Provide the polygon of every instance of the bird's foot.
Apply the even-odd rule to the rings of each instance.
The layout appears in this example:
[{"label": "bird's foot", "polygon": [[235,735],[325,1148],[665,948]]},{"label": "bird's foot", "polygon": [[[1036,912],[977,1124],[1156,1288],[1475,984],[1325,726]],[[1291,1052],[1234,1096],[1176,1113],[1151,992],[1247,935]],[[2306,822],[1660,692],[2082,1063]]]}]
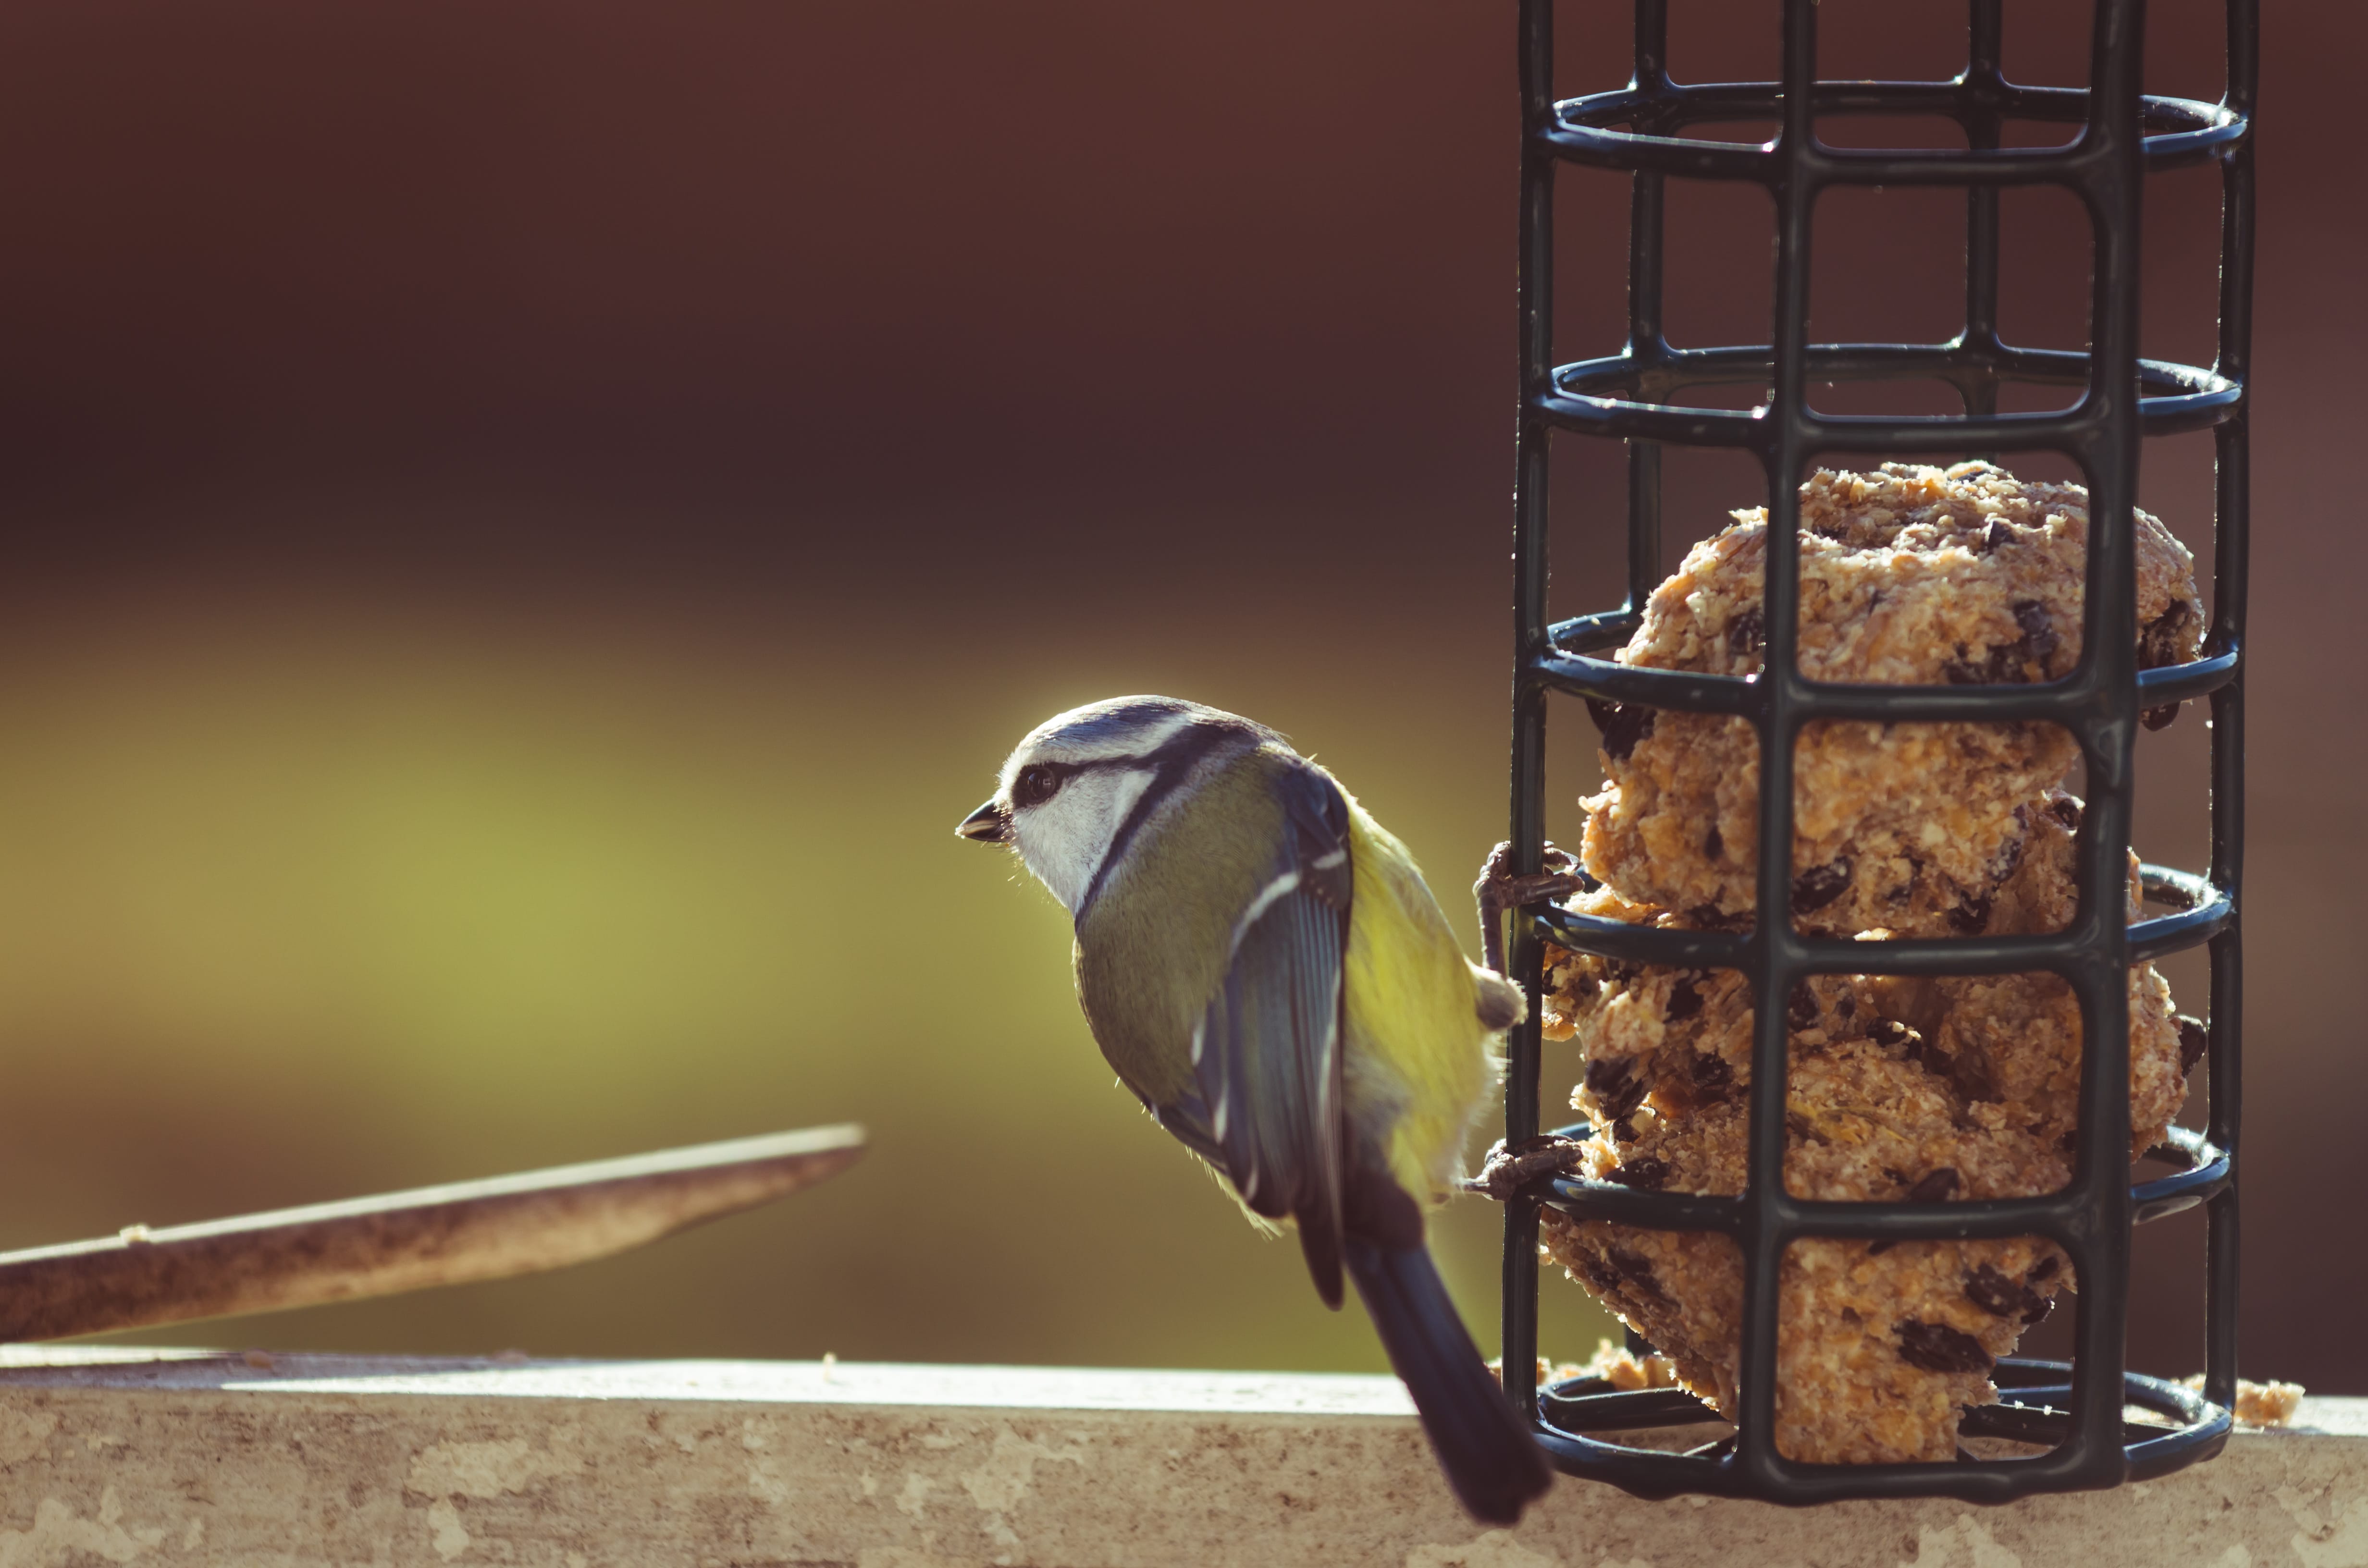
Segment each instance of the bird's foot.
[{"label": "bird's foot", "polygon": [[1569,1169],[1578,1162],[1584,1147],[1581,1142],[1557,1134],[1539,1134],[1509,1148],[1501,1141],[1492,1146],[1483,1163],[1479,1175],[1460,1184],[1464,1190],[1478,1193],[1500,1202],[1508,1199],[1517,1189],[1540,1176]]},{"label": "bird's foot", "polygon": [[1502,915],[1507,910],[1561,898],[1585,890],[1592,884],[1573,857],[1548,842],[1543,845],[1542,871],[1519,877],[1509,871],[1514,848],[1509,841],[1497,844],[1486,859],[1473,889],[1482,923],[1484,955],[1487,967],[1501,975],[1506,973],[1503,951]]}]

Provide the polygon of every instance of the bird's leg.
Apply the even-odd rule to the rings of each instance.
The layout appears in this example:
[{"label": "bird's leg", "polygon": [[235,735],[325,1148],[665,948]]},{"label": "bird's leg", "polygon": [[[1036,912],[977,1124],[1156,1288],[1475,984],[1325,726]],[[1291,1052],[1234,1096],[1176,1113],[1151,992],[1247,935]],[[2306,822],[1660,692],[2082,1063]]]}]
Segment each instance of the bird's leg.
[{"label": "bird's leg", "polygon": [[1577,1163],[1584,1146],[1580,1142],[1549,1132],[1526,1139],[1509,1149],[1501,1140],[1491,1148],[1484,1161],[1479,1175],[1460,1184],[1464,1190],[1483,1194],[1502,1203],[1520,1187],[1541,1176],[1568,1169]]},{"label": "bird's leg", "polygon": [[1590,882],[1570,855],[1548,842],[1543,846],[1543,871],[1525,876],[1511,875],[1508,869],[1513,855],[1510,841],[1498,844],[1486,859],[1474,889],[1483,929],[1484,957],[1488,969],[1506,976],[1503,945],[1502,916],[1507,910],[1562,897],[1585,890]]},{"label": "bird's leg", "polygon": [[[1549,842],[1543,846],[1543,871],[1520,877],[1509,873],[1513,847],[1509,841],[1498,844],[1486,859],[1474,889],[1483,929],[1484,956],[1488,968],[1507,979],[1503,937],[1503,915],[1509,909],[1568,896],[1593,885],[1572,857]],[[1528,1138],[1509,1148],[1501,1141],[1491,1148],[1477,1176],[1461,1183],[1463,1188],[1505,1202],[1520,1187],[1542,1176],[1571,1168],[1578,1160],[1584,1145],[1569,1138],[1549,1133]]]}]

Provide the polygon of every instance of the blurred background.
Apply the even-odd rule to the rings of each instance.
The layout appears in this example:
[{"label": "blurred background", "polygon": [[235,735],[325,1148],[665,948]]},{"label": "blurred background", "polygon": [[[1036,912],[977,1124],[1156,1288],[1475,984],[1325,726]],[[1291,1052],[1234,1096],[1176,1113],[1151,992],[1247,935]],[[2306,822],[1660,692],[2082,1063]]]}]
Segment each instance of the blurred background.
[{"label": "blurred background", "polygon": [[[295,1348],[1381,1369],[1362,1321],[1315,1305],[1292,1245],[1261,1243],[1110,1080],[1070,996],[1065,917],[1006,859],[951,835],[1018,734],[1059,707],[1129,690],[1173,691],[1257,715],[1329,763],[1416,849],[1452,912],[1505,819],[1515,123],[1511,10],[1381,0],[1188,6],[495,0],[453,4],[19,0],[0,17],[0,1245],[16,1246],[843,1119],[872,1128],[867,1162],[789,1203],[569,1274],[151,1336]],[[2345,497],[2362,393],[2337,356],[2362,340],[2360,166],[2343,133],[2368,12],[2294,5],[2271,15],[2262,91],[2251,776],[2246,1369],[2363,1393],[2356,1119],[2367,1089],[2340,901],[2363,881],[2360,528]],[[1834,193],[1818,212],[1817,335],[1947,336],[1958,316],[1962,199],[1908,191]],[[1764,335],[1770,210],[1758,189],[1672,187],[1670,333],[1689,344]],[[2146,351],[2210,359],[2217,176],[2201,169],[2149,186]],[[2020,191],[2008,199],[2008,335],[2077,347],[2085,330],[2086,222],[2071,198]],[[1627,200],[1614,176],[1564,178],[1561,300],[1568,358],[1618,347]],[[1957,4],[1825,0],[1826,74],[1948,75],[1963,57]],[[1616,600],[1620,454],[1557,453],[1558,611]],[[2133,1353],[2148,1370],[2199,1368],[2192,1216],[2146,1235]],[[2199,714],[2146,743],[2140,849],[2201,866],[2203,725]],[[1677,0],[1673,68],[1688,80],[1768,74],[1777,36],[1767,0]],[[2216,6],[2157,0],[2149,88],[2218,95]],[[2081,80],[2088,6],[2010,3],[2010,69],[2024,80]],[[2149,449],[2144,502],[2209,556],[2209,437]],[[1671,551],[1763,496],[1751,469],[1670,457]],[[1441,1255],[1476,1332],[1494,1341],[1496,1212],[1471,1201],[1441,1221]],[[1625,0],[1570,0],[1562,25],[1566,91],[1624,78]],[[1593,736],[1577,704],[1555,710],[1555,833],[1574,837]],[[1558,1276],[1547,1281],[1546,1349],[1583,1356],[1607,1326]]]}]

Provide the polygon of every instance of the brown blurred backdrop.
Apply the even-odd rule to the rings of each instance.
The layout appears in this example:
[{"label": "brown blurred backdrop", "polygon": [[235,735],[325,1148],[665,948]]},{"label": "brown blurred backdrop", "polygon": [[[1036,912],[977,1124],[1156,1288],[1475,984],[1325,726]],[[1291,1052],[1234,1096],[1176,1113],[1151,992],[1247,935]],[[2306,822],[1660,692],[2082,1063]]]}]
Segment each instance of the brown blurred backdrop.
[{"label": "brown blurred backdrop", "polygon": [[[1429,4],[998,5],[288,4],[21,0],[0,17],[0,1244],[15,1245],[845,1118],[874,1129],[867,1164],[790,1204],[574,1274],[158,1336],[349,1348],[1379,1368],[1362,1323],[1320,1312],[1290,1247],[1261,1244],[1109,1080],[1067,992],[1064,921],[1044,895],[950,832],[1021,730],[1061,705],[1127,690],[1167,689],[1257,714],[1323,756],[1414,846],[1452,905],[1503,824],[1515,128],[1509,9]],[[2261,139],[2246,1283],[2247,1369],[2368,1392],[2356,1106],[2367,1095],[2341,897],[2362,881],[2359,530],[2348,502],[2362,192],[2343,120],[2368,27],[2359,7],[2290,6],[2269,19]],[[1819,213],[1818,335],[1944,336],[1955,322],[1962,202],[1936,192],[1845,193]],[[1763,335],[1770,214],[1759,191],[1691,187],[1672,197],[1671,333],[1692,344]],[[2147,351],[2209,358],[2217,187],[2197,170],[2149,188]],[[2021,341],[2078,345],[2088,241],[2069,198],[2010,197],[2007,327]],[[1572,172],[1563,193],[1565,349],[1616,347],[1626,200],[1613,177]],[[1963,50],[1956,4],[1826,0],[1827,74],[1947,74]],[[1558,468],[1559,608],[1611,602],[1619,454],[1575,443]],[[2173,1221],[2141,1248],[2140,1367],[2198,1367],[2193,1229]],[[2147,747],[2140,848],[2202,864],[2201,729],[2194,714]],[[1764,73],[1776,47],[1767,0],[1679,0],[1674,65],[1689,79]],[[2156,5],[2149,86],[2217,95],[2215,6]],[[2087,7],[2012,4],[2010,65],[2025,80],[2079,80]],[[2210,445],[2196,437],[2148,451],[2145,502],[2208,551]],[[1673,545],[1762,497],[1749,470],[1671,458]],[[1494,1339],[1494,1214],[1472,1203],[1445,1221],[1441,1251],[1476,1330]],[[1564,27],[1569,90],[1623,76],[1624,6],[1572,0]],[[1583,710],[1556,710],[1557,833],[1595,776]],[[1583,1355],[1605,1323],[1551,1279],[1547,1348]]]}]

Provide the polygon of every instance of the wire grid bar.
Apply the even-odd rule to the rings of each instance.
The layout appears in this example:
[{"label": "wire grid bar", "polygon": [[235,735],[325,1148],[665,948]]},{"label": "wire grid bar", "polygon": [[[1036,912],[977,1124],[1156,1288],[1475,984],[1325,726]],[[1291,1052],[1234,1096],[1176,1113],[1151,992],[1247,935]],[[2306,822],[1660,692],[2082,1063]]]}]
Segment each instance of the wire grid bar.
[{"label": "wire grid bar", "polygon": [[[1801,937],[1787,918],[1758,919],[1751,933],[1645,930],[1531,905],[1514,924],[1511,960],[1531,998],[1530,1018],[1508,1038],[1507,1142],[1538,1133],[1542,941],[1639,961],[1743,971],[1756,1003],[1748,1186],[1739,1197],[1642,1192],[1567,1176],[1533,1183],[1508,1203],[1503,1263],[1504,1366],[1535,1367],[1539,1204],[1651,1229],[1716,1229],[1736,1239],[1745,1274],[1739,1421],[1730,1442],[1690,1455],[1624,1446],[1579,1434],[1656,1423],[1588,1417],[1609,1396],[1565,1391],[1511,1390],[1558,1465],[1650,1497],[1695,1491],[1801,1504],[1859,1496],[1944,1495],[1993,1504],[2034,1492],[2108,1486],[2208,1458],[2226,1442],[2235,1386],[2244,626],[2257,0],[2227,0],[2226,97],[2215,105],[2141,94],[2143,0],[2096,0],[2088,87],[2029,88],[2003,77],[2000,0],[1970,0],[1968,66],[1953,82],[1847,84],[1816,80],[1814,0],[1782,0],[1782,82],[1681,86],[1667,72],[1667,0],[1636,0],[1633,80],[1625,90],[1556,104],[1552,74],[1554,0],[1520,0],[1520,64],[1523,111],[1511,833],[1515,876],[1543,868],[1545,700],[1552,692],[1748,718],[1759,740],[1758,910],[1789,910],[1793,750],[1802,725],[1819,719],[2059,722],[2078,738],[2090,794],[2077,841],[2078,909],[2059,935],[1872,943]],[[1628,635],[1659,578],[1662,444],[1748,449],[1767,470],[1771,539],[1798,533],[1797,483],[1817,451],[2057,450],[2080,463],[2091,499],[2081,660],[2062,681],[2019,688],[1870,687],[1810,682],[1797,673],[1798,550],[1767,551],[1763,673],[1751,679],[1626,667],[1592,655]],[[1796,1200],[1784,1188],[1785,998],[1804,975],[2057,972],[2078,994],[2083,1032],[2078,1154],[2069,1187],[2045,1197],[1930,1206]],[[1779,1270],[1785,1245],[1805,1236],[1959,1238],[2025,1234],[2051,1238],[2074,1258],[2078,1289],[2075,1366],[2014,1375],[2048,1397],[2035,1407],[2018,1392],[1988,1425],[2054,1447],[2037,1458],[1940,1465],[1822,1466],[1786,1460],[1774,1448]],[[1968,188],[1964,330],[1946,345],[1815,345],[1806,336],[1809,243],[1815,198],[1829,185],[1959,184]],[[1662,332],[1663,187],[1671,175],[1763,182],[1778,203],[1774,328],[1767,346],[1678,351]],[[2133,509],[2142,437],[2204,427],[2215,432],[2215,614],[2200,659],[2171,669],[2136,670]],[[2207,1133],[2173,1136],[2186,1169],[2134,1189],[2118,1152],[2129,1146],[2127,975],[2130,964],[2201,943],[2211,952]],[[2136,352],[2141,185],[2146,172],[2210,158],[2223,168],[2219,347],[2210,369],[2143,360]],[[2206,876],[2147,868],[2148,896],[2183,908],[2132,926],[2122,917],[2135,727],[2143,710],[2192,697],[2212,705],[2212,866]],[[1554,167],[1566,160],[1632,174],[1629,342],[1619,357],[1556,369],[1552,360],[1552,207]],[[2035,182],[2073,188],[2092,214],[2091,347],[2083,354],[2015,347],[1998,335],[1998,189]],[[1624,608],[1549,626],[1546,617],[1548,441],[1557,428],[1626,439],[1629,484],[1627,600]],[[2207,1208],[2207,1378],[2202,1397],[2124,1371],[2130,1225],[2201,1202]],[[1807,407],[1809,378],[1942,377],[1960,392],[1963,416],[1832,416]],[[1814,136],[1816,115],[1946,114],[1964,128],[1964,151],[1895,153],[1831,149]],[[1686,385],[1766,379],[1768,405],[1749,413],[1682,407],[1663,400]],[[1999,415],[1997,390],[2008,379],[2080,386],[2075,405],[2054,414]],[[1676,137],[1690,123],[1779,118],[1780,134],[1758,148]],[[2001,149],[2004,122],[2015,117],[2078,123],[2062,148]],[[2169,1430],[2131,1432],[2125,1401],[2172,1423]]]}]

